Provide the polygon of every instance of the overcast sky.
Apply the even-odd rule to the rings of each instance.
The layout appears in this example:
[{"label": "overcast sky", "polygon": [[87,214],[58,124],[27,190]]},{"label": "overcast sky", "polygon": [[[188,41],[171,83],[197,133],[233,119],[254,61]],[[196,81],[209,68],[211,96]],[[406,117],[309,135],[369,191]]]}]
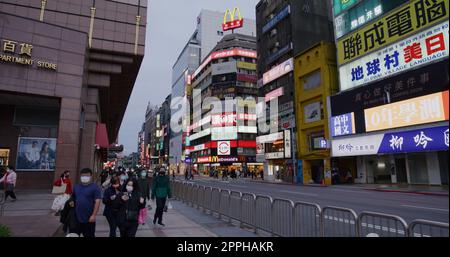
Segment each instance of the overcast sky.
[{"label": "overcast sky", "polygon": [[149,101],[154,105],[160,105],[171,90],[171,69],[179,54],[194,31],[196,27],[197,17],[202,9],[206,9],[224,12],[227,8],[239,7],[244,18],[255,19],[255,6],[259,0],[149,0],[147,24],[146,43],[146,51],[144,59],[120,129],[119,138],[119,143],[124,145],[126,154],[137,151],[137,135],[144,121],[146,108]]}]

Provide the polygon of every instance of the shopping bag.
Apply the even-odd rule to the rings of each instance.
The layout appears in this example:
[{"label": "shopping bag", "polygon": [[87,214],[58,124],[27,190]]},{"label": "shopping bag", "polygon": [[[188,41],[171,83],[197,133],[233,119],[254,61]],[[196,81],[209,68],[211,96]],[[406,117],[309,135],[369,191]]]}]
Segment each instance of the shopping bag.
[{"label": "shopping bag", "polygon": [[138,219],[138,223],[141,224],[141,225],[146,223],[147,217],[147,210],[148,209],[144,208],[140,210]]},{"label": "shopping bag", "polygon": [[61,183],[61,186],[53,186],[52,193],[53,194],[64,194],[66,191],[67,184],[63,183]]},{"label": "shopping bag", "polygon": [[169,209],[173,209],[173,207],[170,202],[171,201],[167,200],[163,210],[164,212],[168,212]]},{"label": "shopping bag", "polygon": [[53,202],[51,209],[57,212],[63,210],[64,207],[66,202],[69,200],[70,196],[68,194],[64,194],[56,197]]}]

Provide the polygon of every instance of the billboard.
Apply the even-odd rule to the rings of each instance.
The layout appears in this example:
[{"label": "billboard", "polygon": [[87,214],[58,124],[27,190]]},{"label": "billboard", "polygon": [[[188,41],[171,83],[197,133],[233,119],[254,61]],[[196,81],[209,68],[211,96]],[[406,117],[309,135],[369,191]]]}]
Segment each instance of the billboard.
[{"label": "billboard", "polygon": [[333,0],[333,12],[334,16],[336,16],[348,9],[360,1],[358,0]]},{"label": "billboard", "polygon": [[366,132],[389,129],[435,122],[444,121],[449,119],[449,90],[443,92],[415,98],[403,101],[364,110],[365,118]]},{"label": "billboard", "polygon": [[408,4],[395,9],[374,22],[353,33],[339,40],[337,44],[338,56],[338,64],[342,65],[388,45],[411,35],[418,31],[447,20],[449,16],[449,0],[443,0],[425,1],[423,0],[413,0]]},{"label": "billboard", "polygon": [[336,116],[330,118],[331,136],[334,137],[340,136],[349,135],[356,133],[355,124],[355,119],[353,111],[352,113],[349,113]]},{"label": "billboard", "polygon": [[332,116],[336,116],[382,105],[421,96],[444,91],[448,89],[449,81],[449,62],[447,58],[446,60],[430,64],[421,68],[403,72],[390,78],[367,85],[363,87],[359,87],[331,96],[330,100]]},{"label": "billboard", "polygon": [[277,89],[272,91],[267,94],[266,94],[265,98],[265,102],[267,102],[271,101],[271,100],[281,96],[284,95],[284,89],[285,88],[281,87]]},{"label": "billboard", "polygon": [[[243,27],[244,23],[244,20],[241,15],[239,8],[235,7],[232,12],[230,9],[227,9],[224,15],[224,18],[222,26],[223,31],[226,31],[234,29]],[[238,17],[236,20],[236,13]],[[230,20],[228,20],[228,17],[230,17]]]},{"label": "billboard", "polygon": [[394,44],[375,52],[369,54],[355,61],[345,64],[339,68],[341,91],[346,90],[373,82],[402,72],[423,66],[449,57],[449,21],[445,22],[429,28],[406,39],[398,41]]},{"label": "billboard", "polygon": [[214,64],[212,66],[212,75],[218,75],[232,73],[236,73],[237,71],[236,62],[234,61],[229,61],[231,62],[226,62]]},{"label": "billboard", "polygon": [[237,61],[237,68],[242,69],[252,70],[256,70],[257,68],[257,64],[255,63],[251,63],[247,62]]},{"label": "billboard", "polygon": [[18,151],[16,163],[16,171],[55,171],[56,162],[56,148],[57,138],[41,138],[23,137],[19,137],[18,142]]}]

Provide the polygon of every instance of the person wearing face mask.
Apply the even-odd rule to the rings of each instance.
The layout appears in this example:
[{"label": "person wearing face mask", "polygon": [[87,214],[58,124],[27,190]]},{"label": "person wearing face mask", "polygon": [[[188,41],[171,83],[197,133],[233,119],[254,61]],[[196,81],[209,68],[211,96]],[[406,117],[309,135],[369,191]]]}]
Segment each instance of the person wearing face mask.
[{"label": "person wearing face mask", "polygon": [[69,203],[70,207],[75,207],[75,212],[77,220],[77,234],[80,235],[81,234],[85,237],[95,237],[96,216],[99,209],[102,198],[101,195],[101,190],[99,186],[95,183],[93,183],[92,178],[93,173],[91,169],[87,168],[80,171],[80,178],[81,184],[75,185],[72,196]]},{"label": "person wearing face mask", "polygon": [[126,182],[129,178],[127,174],[123,171],[119,173],[120,189],[122,191],[124,191],[125,190]]},{"label": "person wearing face mask", "polygon": [[0,180],[0,183],[2,183],[4,184],[3,188],[5,189],[5,201],[7,200],[8,196],[11,196],[13,202],[17,200],[16,194],[15,196],[14,190],[16,185],[17,178],[17,174],[14,171],[13,167],[12,166],[8,166],[6,170],[6,172]]},{"label": "person wearing face mask", "polygon": [[121,237],[135,237],[139,224],[138,225],[139,214],[140,210],[145,208],[145,201],[141,194],[138,183],[135,179],[130,179],[126,184],[125,190],[120,198],[120,208],[118,214],[118,219],[117,219]]},{"label": "person wearing face mask", "polygon": [[111,186],[104,191],[103,198],[103,203],[105,206],[103,214],[106,218],[108,222],[110,228],[110,232],[109,237],[116,237],[116,231],[118,226],[117,223],[118,219],[118,215],[121,204],[119,199],[124,195],[120,188],[120,181],[118,177],[113,177],[111,180]]},{"label": "person wearing face mask", "polygon": [[[144,199],[144,204],[147,205],[147,201],[150,200],[150,180],[149,180],[147,171],[145,169],[141,169],[139,173],[139,177],[138,181],[139,187],[141,191],[142,196]],[[146,210],[145,208],[141,210],[140,217],[140,224],[145,224],[145,223],[147,216],[147,208]],[[150,205],[148,209],[151,209]]]},{"label": "person wearing face mask", "polygon": [[156,223],[158,219],[158,224],[162,226],[166,226],[162,223],[164,207],[166,202],[167,197],[172,198],[170,184],[170,180],[168,176],[166,176],[164,168],[161,168],[158,175],[153,181],[152,186],[152,190],[151,199],[154,200],[156,199],[157,208],[156,209],[153,221],[153,224],[157,224]]}]

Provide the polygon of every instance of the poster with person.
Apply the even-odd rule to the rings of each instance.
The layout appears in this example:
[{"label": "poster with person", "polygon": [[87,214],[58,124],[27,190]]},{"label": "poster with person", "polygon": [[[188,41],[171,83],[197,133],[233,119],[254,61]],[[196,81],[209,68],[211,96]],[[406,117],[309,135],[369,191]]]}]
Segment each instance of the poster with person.
[{"label": "poster with person", "polygon": [[21,171],[54,171],[55,169],[56,138],[41,138],[19,137],[18,144],[18,150],[16,166],[16,170]]}]

